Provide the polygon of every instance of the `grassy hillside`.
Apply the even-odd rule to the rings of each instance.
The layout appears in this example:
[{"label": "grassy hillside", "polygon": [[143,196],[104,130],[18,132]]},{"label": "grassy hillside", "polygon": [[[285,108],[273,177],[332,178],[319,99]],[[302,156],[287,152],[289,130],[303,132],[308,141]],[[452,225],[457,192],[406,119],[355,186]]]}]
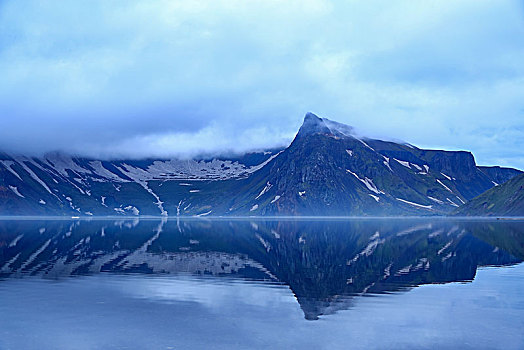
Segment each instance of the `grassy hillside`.
[{"label": "grassy hillside", "polygon": [[455,212],[456,215],[472,216],[524,216],[524,173],[515,177],[501,185],[496,186],[477,197],[471,200],[459,208]]}]

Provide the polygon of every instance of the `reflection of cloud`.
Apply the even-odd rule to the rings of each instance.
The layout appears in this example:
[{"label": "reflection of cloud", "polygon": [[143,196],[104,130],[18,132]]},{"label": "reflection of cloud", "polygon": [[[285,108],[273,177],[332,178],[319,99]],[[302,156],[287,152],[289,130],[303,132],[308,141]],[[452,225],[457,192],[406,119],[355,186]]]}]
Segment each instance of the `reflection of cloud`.
[{"label": "reflection of cloud", "polygon": [[[336,313],[317,322],[307,322],[291,294],[284,287],[268,288],[261,284],[251,285],[233,283],[215,284],[209,280],[176,282],[157,277],[102,275],[63,280],[57,283],[40,280],[14,279],[3,281],[0,290],[3,310],[8,317],[0,318],[0,327],[4,332],[0,342],[4,348],[33,349],[35,343],[48,348],[104,349],[114,347],[146,349],[187,348],[214,348],[218,349],[255,348],[344,349],[349,347],[359,349],[407,348],[456,348],[457,344],[465,348],[522,348],[522,290],[520,282],[524,273],[524,264],[510,269],[490,268],[480,270],[475,281],[469,284],[426,285],[405,293],[396,293],[356,299],[352,309]],[[157,303],[150,295],[177,294],[176,288],[183,289],[181,302]],[[203,294],[209,295],[202,297],[204,308],[192,302]],[[153,287],[158,284],[170,285],[168,293],[164,287]],[[139,289],[138,298],[132,293],[135,288]],[[195,291],[195,296],[188,295],[188,291]]]},{"label": "reflection of cloud", "polygon": [[522,95],[524,76],[522,40],[524,33],[521,5],[517,2],[496,3],[468,1],[439,4],[379,1],[359,2],[311,0],[282,2],[257,0],[247,5],[241,1],[220,2],[205,0],[149,3],[130,1],[120,4],[104,1],[85,3],[56,1],[43,4],[31,1],[3,3],[0,8],[0,76],[0,107],[3,114],[0,147],[28,151],[66,150],[105,156],[189,155],[195,152],[238,151],[284,144],[290,141],[306,111],[311,110],[329,118],[354,125],[365,133],[402,139],[420,146],[470,149],[485,163],[511,164],[524,167],[522,149],[515,146],[523,143]]},{"label": "reflection of cloud", "polygon": [[180,302],[193,302],[201,304],[210,309],[217,310],[239,304],[261,307],[274,307],[280,304],[297,304],[288,286],[278,285],[260,281],[249,281],[237,279],[185,276],[179,274],[175,277],[148,277],[140,276],[135,279],[120,279],[119,287],[126,294],[136,298],[145,299],[155,302],[171,303]]}]

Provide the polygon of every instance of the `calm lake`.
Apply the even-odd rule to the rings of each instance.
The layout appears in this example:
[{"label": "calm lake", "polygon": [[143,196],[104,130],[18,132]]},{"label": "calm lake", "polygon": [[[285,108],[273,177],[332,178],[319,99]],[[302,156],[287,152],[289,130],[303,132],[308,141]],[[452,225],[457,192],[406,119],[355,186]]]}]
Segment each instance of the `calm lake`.
[{"label": "calm lake", "polygon": [[272,219],[96,220],[0,220],[0,349],[245,349],[260,348],[283,349],[524,349],[524,232],[524,220],[388,219],[324,219],[280,220]]}]

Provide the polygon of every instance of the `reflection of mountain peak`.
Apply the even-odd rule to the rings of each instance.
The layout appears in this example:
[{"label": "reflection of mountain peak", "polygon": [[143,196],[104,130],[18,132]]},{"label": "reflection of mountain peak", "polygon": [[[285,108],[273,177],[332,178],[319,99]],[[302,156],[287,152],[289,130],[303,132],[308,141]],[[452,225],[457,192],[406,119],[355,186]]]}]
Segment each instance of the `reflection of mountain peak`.
[{"label": "reflection of mountain peak", "polygon": [[314,298],[301,297],[297,297],[297,300],[304,314],[304,318],[307,320],[318,320],[319,316],[326,315],[330,315],[335,313],[340,310],[344,310],[350,308],[352,304],[352,297],[346,295],[339,298],[320,299]]},{"label": "reflection of mountain peak", "polygon": [[50,221],[0,222],[0,277],[33,275],[57,278],[72,275],[97,273],[102,271],[112,273],[145,273],[149,274],[184,273],[219,276],[235,276],[249,279],[279,281],[288,285],[296,297],[307,319],[314,319],[350,307],[353,296],[399,290],[422,284],[472,280],[479,265],[505,265],[520,262],[524,254],[518,247],[522,247],[522,227],[511,223],[493,222],[489,224],[469,222],[450,223],[439,221],[424,223],[417,220],[386,222],[381,220],[333,221],[314,222],[304,221],[165,221],[161,222],[142,220],[128,225],[124,222],[99,221],[68,223],[64,221]]}]

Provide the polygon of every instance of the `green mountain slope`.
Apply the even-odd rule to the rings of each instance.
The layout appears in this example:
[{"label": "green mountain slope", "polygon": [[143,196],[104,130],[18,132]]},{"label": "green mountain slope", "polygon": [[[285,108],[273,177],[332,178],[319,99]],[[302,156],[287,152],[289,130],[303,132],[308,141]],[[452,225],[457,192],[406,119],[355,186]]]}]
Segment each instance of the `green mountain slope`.
[{"label": "green mountain slope", "polygon": [[474,216],[524,216],[524,174],[520,174],[501,185],[496,186],[470,201],[455,211],[455,215]]}]

